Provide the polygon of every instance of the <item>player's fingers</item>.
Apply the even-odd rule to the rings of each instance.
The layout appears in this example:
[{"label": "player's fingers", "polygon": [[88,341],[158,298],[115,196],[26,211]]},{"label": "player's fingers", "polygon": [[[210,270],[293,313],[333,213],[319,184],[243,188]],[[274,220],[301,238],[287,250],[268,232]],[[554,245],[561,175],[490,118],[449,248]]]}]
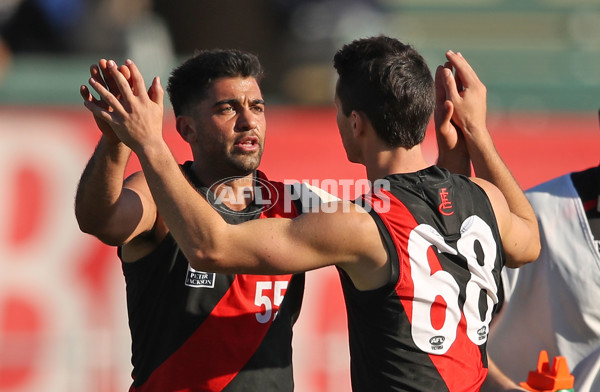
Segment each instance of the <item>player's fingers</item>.
[{"label": "player's fingers", "polygon": [[470,64],[466,59],[461,52],[457,52],[456,55],[462,60],[462,64],[463,62],[465,68],[470,70],[473,71],[474,71]]},{"label": "player's fingers", "polygon": [[146,95],[147,93],[145,83],[140,71],[132,60],[128,59],[125,63],[131,72],[131,85],[136,95]]},{"label": "player's fingers", "polygon": [[122,65],[118,67],[118,69],[125,78],[127,80],[131,83],[131,73],[129,69],[126,65]]},{"label": "player's fingers", "polygon": [[100,119],[108,123],[112,123],[114,121],[110,112],[99,107],[93,104],[92,102],[84,101],[84,105],[94,116],[97,120]]},{"label": "player's fingers", "polygon": [[451,61],[451,57],[455,55],[453,51],[450,50],[446,52],[446,57],[447,57],[449,61],[447,61],[444,65],[444,66],[452,71],[456,69],[456,72],[454,74],[454,80],[456,85],[456,89],[459,93],[463,91],[465,87],[463,84],[462,77],[461,79],[458,69],[454,66],[456,65],[456,61]]},{"label": "player's fingers", "polygon": [[444,103],[444,109],[443,114],[444,112],[444,116],[442,119],[444,123],[448,122],[446,123],[452,124],[452,123],[451,119],[454,112],[454,106],[452,102],[453,101],[446,100]]},{"label": "player's fingers", "polygon": [[444,70],[445,66],[439,65],[436,70],[434,82],[435,90],[436,106],[442,104],[446,99],[446,90],[445,83]]},{"label": "player's fingers", "polygon": [[[112,107],[115,111],[120,112],[124,111],[123,107],[117,98],[102,84],[97,82],[94,78],[90,78],[89,83],[92,88],[97,92],[103,102],[110,107]],[[92,104],[97,107],[100,107],[95,102],[85,101],[84,102],[88,108],[88,104]]]},{"label": "player's fingers", "polygon": [[465,69],[468,73],[469,78],[473,80],[474,82],[481,83],[477,74],[470,64],[465,58],[460,51],[457,54],[462,61],[463,61],[463,65]]},{"label": "player's fingers", "polygon": [[86,85],[82,85],[81,87],[80,85],[80,94],[84,101],[90,102],[95,104],[96,105],[105,109],[110,109],[106,103],[100,100],[97,100],[92,94],[89,89]]},{"label": "player's fingers", "polygon": [[[465,87],[458,71],[457,70],[454,74],[454,79],[456,84],[456,88],[459,93],[462,92],[465,88]],[[448,66],[448,68],[452,70],[453,69],[453,65],[449,62],[447,62]]]},{"label": "player's fingers", "polygon": [[446,94],[446,98],[451,100],[456,101],[461,99],[458,88],[456,80],[450,68],[444,66],[441,72],[441,76],[445,90]]},{"label": "player's fingers", "polygon": [[435,128],[437,132],[445,133],[450,132],[451,120],[452,116],[454,112],[454,106],[450,100],[445,100],[441,105],[437,106],[434,112],[434,122]]},{"label": "player's fingers", "polygon": [[81,86],[80,87],[80,94],[84,101],[91,101],[93,98],[87,87],[88,86],[83,85]]},{"label": "player's fingers", "polygon": [[[107,82],[108,88],[113,94],[117,94],[119,93],[119,89],[117,84],[113,77],[107,72],[106,78]],[[131,84],[131,75],[130,71],[128,67],[124,65],[121,65],[117,68],[119,71],[130,84]]]},{"label": "player's fingers", "polygon": [[[117,96],[121,93],[120,92],[119,87],[113,75],[109,71],[109,61],[113,61],[111,60],[101,59],[99,63],[100,68],[102,72],[103,77],[105,81],[105,85],[111,93]],[[125,77],[128,78],[128,75]]]},{"label": "player's fingers", "polygon": [[[134,92],[133,92],[129,82],[125,77],[119,70],[116,64],[113,60],[109,60],[107,64],[107,70],[114,81],[123,100],[123,105],[129,107],[131,102],[133,102]],[[109,103],[108,101],[105,102]]]},{"label": "player's fingers", "polygon": [[463,87],[468,88],[473,86],[480,82],[477,75],[473,69],[461,53],[455,53],[452,51],[448,51],[446,55],[448,60],[450,61],[456,70],[456,74],[457,78],[461,81]]},{"label": "player's fingers", "polygon": [[445,101],[443,105],[439,108],[435,114],[435,132],[439,150],[447,151],[452,149],[456,146],[459,136],[450,120],[453,113],[453,105],[451,101]]},{"label": "player's fingers", "polygon": [[160,79],[157,75],[153,80],[152,84],[148,91],[148,94],[151,100],[161,106],[163,105],[164,95],[164,90],[160,82]]},{"label": "player's fingers", "polygon": [[456,73],[454,73],[454,68],[451,62],[448,61],[444,63],[444,67],[450,70],[454,75],[454,77],[458,92],[460,92],[462,91],[464,87],[463,88],[462,82]]},{"label": "player's fingers", "polygon": [[90,73],[91,77],[99,83],[105,86],[107,86],[106,85],[103,74],[98,66],[94,64],[90,66]]}]

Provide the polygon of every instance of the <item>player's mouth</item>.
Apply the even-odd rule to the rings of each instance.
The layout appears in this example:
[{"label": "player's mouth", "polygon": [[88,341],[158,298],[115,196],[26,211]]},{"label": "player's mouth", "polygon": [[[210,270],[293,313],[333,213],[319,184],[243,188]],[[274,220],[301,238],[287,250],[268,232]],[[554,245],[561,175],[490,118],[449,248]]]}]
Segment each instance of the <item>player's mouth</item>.
[{"label": "player's mouth", "polygon": [[258,151],[259,149],[259,141],[258,137],[254,136],[248,136],[240,139],[234,144],[234,148],[238,151],[245,152],[251,152]]}]

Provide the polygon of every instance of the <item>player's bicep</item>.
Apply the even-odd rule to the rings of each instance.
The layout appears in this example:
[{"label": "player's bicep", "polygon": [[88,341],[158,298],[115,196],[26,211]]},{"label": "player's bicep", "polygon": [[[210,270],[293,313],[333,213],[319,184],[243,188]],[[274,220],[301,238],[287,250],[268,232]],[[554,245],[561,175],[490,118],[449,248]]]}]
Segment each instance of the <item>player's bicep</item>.
[{"label": "player's bicep", "polygon": [[535,236],[533,235],[531,226],[528,224],[521,218],[511,213],[510,226],[510,230],[503,235],[502,239],[506,256],[506,266],[512,268],[517,268],[532,261],[532,257],[528,256],[533,253],[532,249],[535,242]]},{"label": "player's bicep", "polygon": [[498,225],[506,258],[506,266],[512,268],[516,268],[532,261],[531,255],[536,239],[536,237],[529,222],[512,212],[502,192],[495,186],[488,182],[478,179],[479,181],[475,180],[485,191],[492,205]]}]

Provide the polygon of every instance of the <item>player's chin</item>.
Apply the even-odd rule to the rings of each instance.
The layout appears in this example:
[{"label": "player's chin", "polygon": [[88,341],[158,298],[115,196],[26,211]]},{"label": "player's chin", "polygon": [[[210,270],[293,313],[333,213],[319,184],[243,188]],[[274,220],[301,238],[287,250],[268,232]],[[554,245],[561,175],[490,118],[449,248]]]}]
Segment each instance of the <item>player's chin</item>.
[{"label": "player's chin", "polygon": [[255,170],[260,166],[261,158],[262,154],[255,153],[251,154],[249,153],[247,154],[240,154],[236,156],[235,163],[239,170],[246,172],[250,172]]}]

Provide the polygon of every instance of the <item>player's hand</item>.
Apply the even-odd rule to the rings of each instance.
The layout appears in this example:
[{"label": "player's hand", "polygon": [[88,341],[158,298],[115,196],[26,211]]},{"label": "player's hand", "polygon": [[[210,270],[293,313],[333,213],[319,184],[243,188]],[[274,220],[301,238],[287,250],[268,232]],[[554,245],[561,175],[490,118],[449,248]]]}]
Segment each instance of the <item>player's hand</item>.
[{"label": "player's hand", "polygon": [[434,120],[439,157],[438,158],[438,165],[456,173],[467,175],[471,175],[470,159],[465,139],[461,129],[457,127],[452,119],[454,111],[454,105],[448,95],[445,77],[452,77],[452,73],[450,63],[448,62],[443,65],[438,66],[435,75],[435,99]]},{"label": "player's hand", "polygon": [[[450,100],[453,111],[451,117],[455,124],[462,130],[464,135],[468,140],[477,138],[483,135],[488,137],[486,121],[487,109],[487,90],[485,86],[479,79],[477,75],[463,56],[460,53],[446,52],[447,63],[439,73],[441,78],[440,82],[444,87],[446,94],[446,99]],[[451,73],[454,68],[455,74]]]},{"label": "player's hand", "polygon": [[117,138],[138,153],[143,146],[162,142],[163,103],[164,93],[159,78],[155,77],[150,88],[146,91],[144,80],[136,65],[130,59],[125,63],[130,73],[130,79],[126,78],[124,73],[117,66],[114,61],[110,60],[106,64],[107,81],[112,79],[113,87],[107,85],[92,77],[89,82],[91,87],[99,94],[102,102],[98,103],[94,100],[85,100],[84,104],[94,115],[109,125]]},{"label": "player's hand", "polygon": [[[91,78],[106,88],[117,97],[120,97],[120,93],[115,80],[107,71],[107,59],[100,59],[98,65],[95,64],[90,67],[90,72]],[[101,117],[94,114],[94,118],[97,125],[107,140],[113,143],[119,143],[120,141],[113,131],[110,125]],[[112,109],[103,100],[99,100],[94,97],[86,85],[82,85],[80,88],[80,94],[84,100],[84,102],[90,102],[106,110],[111,111]],[[127,80],[131,81],[131,74],[129,68],[123,65],[117,68]]]}]

